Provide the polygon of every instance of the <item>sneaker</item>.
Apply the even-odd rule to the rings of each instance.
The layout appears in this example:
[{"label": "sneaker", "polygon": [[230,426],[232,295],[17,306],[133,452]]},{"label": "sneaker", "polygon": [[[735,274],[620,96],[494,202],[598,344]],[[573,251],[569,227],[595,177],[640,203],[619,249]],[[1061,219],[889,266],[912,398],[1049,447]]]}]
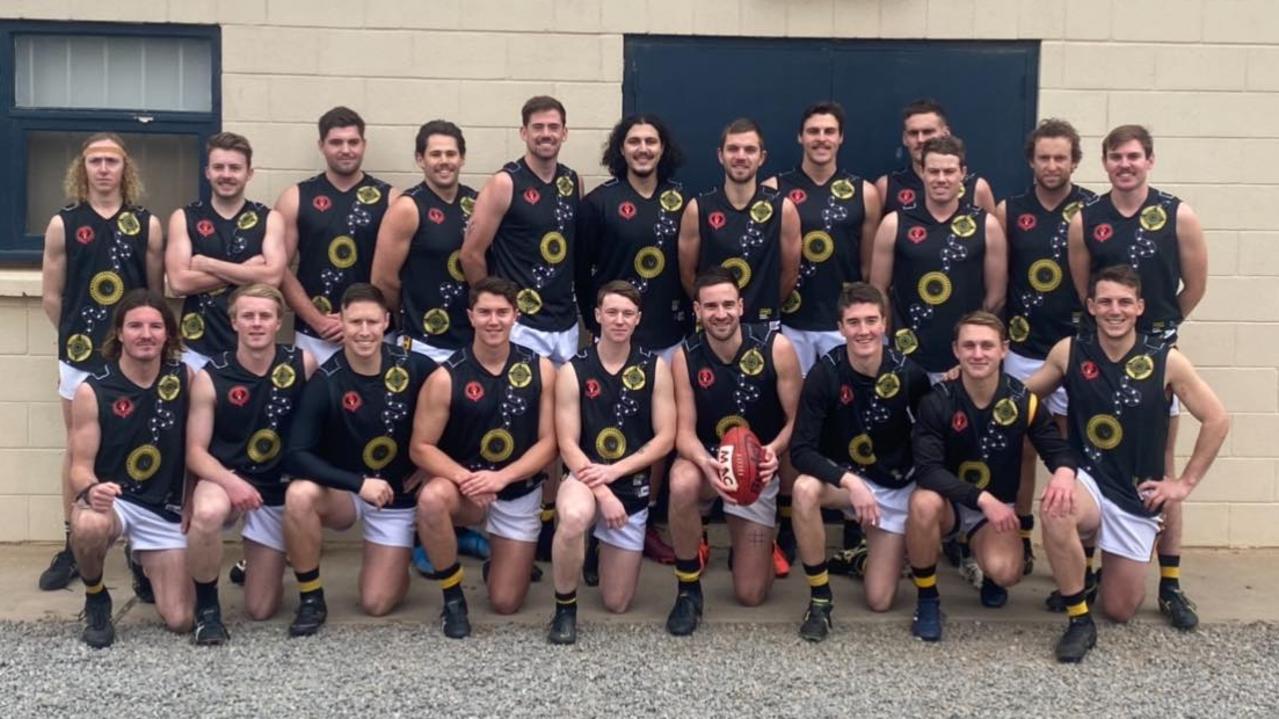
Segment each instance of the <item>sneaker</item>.
[{"label": "sneaker", "polygon": [[460,639],[470,636],[471,628],[469,621],[467,604],[464,597],[445,601],[441,614],[442,631],[447,638]]},{"label": "sneaker", "polygon": [[829,601],[810,600],[809,604],[799,631],[801,638],[813,642],[820,642],[827,637],[832,626],[831,613],[833,604]]},{"label": "sneaker", "polygon": [[680,591],[677,595],[674,605],[667,618],[666,627],[669,633],[675,636],[689,636],[697,629],[702,613],[703,600],[700,593],[689,591]]},{"label": "sneaker", "polygon": [[247,565],[246,560],[242,558],[232,566],[228,573],[228,578],[230,582],[236,585],[243,586],[246,578],[246,569]]},{"label": "sneaker", "polygon": [[661,536],[656,527],[650,526],[646,529],[642,555],[661,564],[670,565],[675,564],[675,554],[673,549]]},{"label": "sneaker", "polygon": [[130,546],[126,543],[125,548],[126,559],[132,578],[132,586],[135,595],[140,602],[147,604],[154,604],[155,600],[153,588],[151,582],[147,576],[141,563],[137,561]]},{"label": "sneaker", "polygon": [[[1049,611],[1057,613],[1064,613],[1067,607],[1059,590],[1053,590],[1045,600],[1046,607]],[[1090,606],[1095,603],[1098,592],[1099,585],[1095,574],[1090,574],[1086,576],[1085,587],[1085,599]]]},{"label": "sneaker", "polygon": [[588,586],[593,587],[597,587],[600,581],[599,572],[599,540],[592,536],[589,540],[587,544],[582,571],[583,582]]},{"label": "sneaker", "polygon": [[912,620],[911,631],[913,635],[924,641],[933,642],[939,641],[942,636],[942,617],[939,598],[931,598],[929,599],[919,599]]},{"label": "sneaker", "polygon": [[220,608],[217,605],[197,610],[193,634],[194,643],[199,646],[219,646],[226,643],[229,639],[229,633],[222,621]]},{"label": "sneaker", "polygon": [[1023,576],[1028,576],[1033,574],[1035,557],[1032,544],[1029,540],[1023,540]]},{"label": "sneaker", "polygon": [[1199,619],[1196,611],[1197,607],[1180,589],[1159,592],[1158,603],[1160,612],[1168,617],[1170,625],[1178,630],[1189,631],[1194,629],[1198,626]]},{"label": "sneaker", "polygon": [[983,573],[973,556],[967,556],[962,559],[958,569],[960,576],[975,588],[980,589],[983,583],[984,577]]},{"label": "sneaker", "polygon": [[868,545],[864,539],[853,547],[835,552],[828,564],[828,572],[845,575],[859,580],[864,577],[866,564],[869,554]]},{"label": "sneaker", "polygon": [[1089,650],[1095,646],[1097,635],[1095,624],[1089,616],[1087,619],[1072,620],[1056,645],[1055,653],[1058,661],[1064,663],[1078,663],[1085,657]]},{"label": "sneaker", "polygon": [[86,623],[82,635],[82,641],[94,648],[104,648],[109,646],[114,642],[115,634],[112,618],[112,603],[108,593],[102,599],[92,600],[86,599],[83,613]]},{"label": "sneaker", "polygon": [[423,547],[417,546],[412,550],[411,559],[412,563],[417,572],[427,579],[434,579],[435,569]]},{"label": "sneaker", "polygon": [[295,617],[288,630],[289,636],[297,637],[314,635],[327,620],[327,608],[323,597],[303,599],[299,605]]},{"label": "sneaker", "polygon": [[38,581],[39,588],[44,591],[50,591],[64,589],[78,576],[78,567],[73,552],[66,546],[60,550],[56,552],[47,568],[41,574]]},{"label": "sneaker", "polygon": [[552,561],[552,549],[555,526],[554,520],[542,522],[537,542],[535,560],[541,562],[548,562]]},{"label": "sneaker", "polygon": [[547,639],[550,644],[561,645],[567,645],[574,644],[576,640],[576,613],[571,611],[557,611],[554,615],[548,631]]},{"label": "sneaker", "polygon": [[486,560],[491,557],[491,548],[488,538],[480,532],[467,528],[463,528],[457,532],[457,550],[460,554]]},{"label": "sneaker", "polygon": [[1008,598],[1008,593],[1005,588],[988,579],[983,579],[980,589],[980,600],[983,607],[990,608],[1001,608],[1006,605]]},{"label": "sneaker", "polygon": [[786,531],[779,531],[776,541],[776,545],[780,548],[788,564],[793,564],[797,555],[797,541],[794,534],[793,529]]},{"label": "sneaker", "polygon": [[776,578],[784,578],[788,576],[791,569],[791,564],[784,552],[776,542],[773,548],[772,556],[775,574]]}]

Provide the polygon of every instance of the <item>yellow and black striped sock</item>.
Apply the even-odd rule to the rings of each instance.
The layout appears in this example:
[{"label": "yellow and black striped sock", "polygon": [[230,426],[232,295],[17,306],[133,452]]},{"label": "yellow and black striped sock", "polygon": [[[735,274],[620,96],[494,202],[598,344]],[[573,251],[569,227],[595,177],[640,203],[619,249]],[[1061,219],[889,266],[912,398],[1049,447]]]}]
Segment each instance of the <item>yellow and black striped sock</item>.
[{"label": "yellow and black striped sock", "polygon": [[104,584],[102,574],[96,578],[83,577],[82,579],[85,590],[86,600],[91,601],[109,600],[109,593]]},{"label": "yellow and black striped sock", "polygon": [[540,513],[540,521],[544,524],[553,522],[555,515],[555,507],[554,503],[542,502]]},{"label": "yellow and black striped sock", "polygon": [[820,602],[831,602],[833,597],[829,582],[829,578],[826,561],[823,561],[815,565],[803,564],[805,575],[810,588],[810,600]]},{"label": "yellow and black striped sock", "polygon": [[297,571],[295,568],[295,575],[301,599],[306,600],[312,598],[323,598],[323,590],[320,575],[319,566],[309,571]]},{"label": "yellow and black striped sock", "polygon": [[936,563],[927,567],[911,567],[912,578],[917,590],[919,599],[928,599],[939,598],[939,593],[937,588],[936,567]]},{"label": "yellow and black striped sock", "polygon": [[569,592],[564,593],[557,591],[555,593],[556,613],[566,612],[575,614],[577,606],[577,592],[574,590]]},{"label": "yellow and black striped sock", "polygon": [[701,592],[700,577],[702,569],[700,559],[696,557],[685,559],[676,557],[675,572],[678,584],[678,591],[682,592],[686,591]]},{"label": "yellow and black striped sock", "polygon": [[436,572],[434,577],[438,582],[446,602],[464,596],[461,584],[464,575],[464,571],[459,562],[455,561],[451,566]]},{"label": "yellow and black striped sock", "polygon": [[1033,514],[1018,515],[1019,527],[1019,535],[1023,543],[1024,549],[1028,552],[1030,551],[1033,532],[1035,522]]},{"label": "yellow and black striped sock", "polygon": [[792,497],[788,494],[779,494],[777,498],[777,509],[776,516],[779,532],[783,534],[788,534],[793,532],[792,523]]},{"label": "yellow and black striped sock", "polygon": [[1164,554],[1160,553],[1157,558],[1160,568],[1159,592],[1162,594],[1179,590],[1180,566],[1180,555]]},{"label": "yellow and black striped sock", "polygon": [[1063,595],[1063,602],[1066,608],[1066,611],[1071,622],[1080,621],[1091,621],[1090,613],[1085,595],[1084,589],[1078,592],[1070,595]]}]

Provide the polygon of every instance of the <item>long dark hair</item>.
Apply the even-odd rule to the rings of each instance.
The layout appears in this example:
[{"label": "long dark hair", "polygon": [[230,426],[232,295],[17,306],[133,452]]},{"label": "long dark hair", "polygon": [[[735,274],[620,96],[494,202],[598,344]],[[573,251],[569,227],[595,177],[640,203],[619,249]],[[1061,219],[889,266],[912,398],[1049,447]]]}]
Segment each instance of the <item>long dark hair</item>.
[{"label": "long dark hair", "polygon": [[126,293],[116,306],[110,329],[101,350],[104,357],[111,362],[120,359],[122,348],[120,337],[126,315],[132,310],[144,307],[155,308],[162,316],[166,333],[166,337],[162,356],[165,361],[173,361],[181,356],[182,348],[176,320],[163,295],[157,291],[145,288],[136,288]]},{"label": "long dark hair", "polygon": [[653,126],[657,131],[662,147],[662,156],[656,169],[658,181],[664,181],[672,177],[675,171],[684,164],[684,155],[666,124],[660,117],[650,114],[634,114],[624,118],[614,126],[606,142],[601,163],[614,178],[622,179],[627,176],[627,164],[622,149],[629,130],[636,125],[645,124]]}]

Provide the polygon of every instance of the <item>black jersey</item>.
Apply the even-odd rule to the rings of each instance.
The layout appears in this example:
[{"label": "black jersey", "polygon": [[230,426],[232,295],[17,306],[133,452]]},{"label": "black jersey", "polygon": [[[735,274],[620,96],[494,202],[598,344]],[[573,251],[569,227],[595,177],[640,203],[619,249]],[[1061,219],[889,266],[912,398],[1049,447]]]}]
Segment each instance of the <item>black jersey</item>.
[{"label": "black jersey", "polygon": [[1057,341],[1075,333],[1083,309],[1071,277],[1067,254],[1067,237],[1070,221],[1083,205],[1096,197],[1093,192],[1074,184],[1065,199],[1054,208],[1044,208],[1032,187],[1022,194],[1009,198],[1005,203],[1006,231],[1009,256],[1009,273],[1006,307],[1011,350],[1020,355],[1042,360]]},{"label": "black jersey", "polygon": [[798,329],[812,331],[834,331],[838,323],[838,298],[844,284],[863,280],[861,253],[863,223],[866,217],[862,178],[845,171],[838,171],[823,185],[817,185],[800,167],[777,175],[778,188],[796,207],[801,221],[802,255],[796,287],[781,306],[783,324]]},{"label": "black jersey", "polygon": [[1175,196],[1150,188],[1141,209],[1132,216],[1124,217],[1113,204],[1111,193],[1105,193],[1082,208],[1083,240],[1090,254],[1091,272],[1115,265],[1127,264],[1137,272],[1141,279],[1145,311],[1137,320],[1138,332],[1172,337],[1183,318],[1177,300],[1182,275],[1176,219],[1180,200]]},{"label": "black jersey", "polygon": [[326,486],[358,493],[366,476],[383,479],[391,485],[395,495],[390,508],[414,507],[415,497],[404,490],[404,482],[416,471],[408,453],[417,398],[422,384],[437,364],[426,356],[384,343],[381,349],[381,370],[375,375],[360,375],[348,365],[344,351],[339,351],[323,364],[307,384],[287,442],[285,469],[290,475],[314,480]]},{"label": "black jersey", "polygon": [[[657,355],[634,345],[623,367],[615,374],[610,374],[600,360],[595,344],[578,353],[571,361],[576,375],[579,394],[580,428],[579,446],[592,463],[611,464],[635,453],[654,438],[652,416],[652,398],[656,375]],[[617,478],[609,487],[631,515],[647,507],[650,490],[650,469],[646,467],[631,475]]]},{"label": "black jersey", "polygon": [[580,204],[578,174],[563,163],[558,164],[551,182],[544,182],[522,159],[505,164],[501,171],[511,176],[512,194],[510,205],[497,230],[488,252],[488,263],[491,274],[510,280],[521,288],[518,297],[521,323],[538,330],[559,332],[569,329],[576,323],[576,308],[574,292],[574,263],[576,219]]},{"label": "black jersey", "polygon": [[981,308],[985,296],[986,212],[978,208],[961,206],[951,218],[939,222],[922,205],[919,209],[899,211],[890,294],[895,329],[894,338],[896,349],[908,355],[929,372],[944,372],[957,364],[952,350],[953,328],[963,315]]},{"label": "black jersey", "polygon": [[473,334],[466,312],[468,305],[468,287],[460,264],[460,251],[465,231],[475,204],[476,190],[459,184],[454,202],[445,202],[424,181],[403,193],[413,200],[418,212],[418,228],[410,241],[409,252],[400,271],[401,289],[400,327],[411,338],[442,349],[456,349],[470,343]]},{"label": "black jersey", "polygon": [[147,286],[146,258],[151,214],[139,206],[123,206],[111,217],[103,218],[87,202],[70,205],[58,211],[64,225],[66,258],[65,279],[61,299],[61,313],[58,329],[58,356],[60,360],[80,369],[91,371],[106,363],[99,351],[109,329],[114,307],[127,291]]},{"label": "black jersey", "polygon": [[277,345],[270,371],[260,376],[241,366],[233,350],[214,356],[204,368],[210,376],[215,393],[214,427],[208,450],[223,466],[251,484],[258,491],[265,505],[278,506],[284,503],[286,485],[282,465],[282,455],[306,381],[303,351],[293,346]]},{"label": "black jersey", "polygon": [[1127,512],[1144,518],[1155,515],[1144,507],[1136,486],[1145,481],[1162,479],[1165,471],[1164,457],[1169,425],[1170,397],[1164,380],[1170,345],[1155,336],[1138,334],[1134,347],[1117,361],[1112,362],[1099,344],[1095,333],[1082,333],[1072,340],[1064,385],[1070,399],[1068,417],[1070,442],[1081,457],[1082,465],[1095,480],[1103,495]]},{"label": "black jersey", "polygon": [[[470,347],[460,349],[441,365],[451,376],[451,390],[449,418],[437,444],[440,450],[469,471],[499,470],[515,462],[538,442],[542,380],[538,355],[528,348],[511,343],[508,358],[502,370],[496,374],[490,373],[474,356]],[[546,476],[539,472],[532,476],[509,484],[498,493],[498,499],[509,500],[522,497],[537,489]]]},{"label": "black jersey", "polygon": [[659,184],[650,198],[643,198],[628,181],[613,178],[596,187],[584,198],[577,227],[578,301],[584,323],[597,336],[600,328],[594,319],[593,310],[597,291],[605,283],[619,279],[628,281],[641,293],[643,314],[632,341],[649,349],[664,349],[678,343],[688,332],[691,322],[691,310],[681,285],[676,251],[680,220],[685,203],[682,185],[669,179]]},{"label": "black jersey", "polygon": [[[912,165],[889,172],[887,176],[887,185],[883,205],[883,214],[904,209],[924,208],[926,190],[923,179],[915,172]],[[960,199],[961,209],[971,209],[975,203],[978,174],[969,172],[964,178],[960,188]]]},{"label": "black jersey", "polygon": [[718,264],[731,271],[740,289],[745,306],[744,322],[770,322],[780,319],[781,296],[781,228],[784,196],[772,188],[759,184],[755,194],[743,209],[735,208],[720,186],[697,197],[700,250],[697,269],[699,273]]},{"label": "black jersey", "polygon": [[709,451],[713,451],[726,432],[734,426],[747,426],[763,444],[771,442],[783,428],[787,419],[777,391],[777,373],[772,351],[777,332],[764,323],[745,324],[741,325],[742,343],[734,357],[728,362],[722,361],[713,351],[704,330],[686,338],[682,344],[689,378],[695,399],[697,436]]},{"label": "black jersey", "polygon": [[[203,255],[217,260],[238,263],[261,254],[270,209],[261,203],[246,201],[234,218],[227,219],[218,214],[209,202],[197,201],[182,208],[193,255]],[[237,347],[237,338],[230,321],[228,304],[234,285],[185,297],[179,327],[185,346],[207,356],[211,356]]]},{"label": "black jersey", "polygon": [[1048,412],[1021,382],[1007,375],[1001,375],[998,387],[989,405],[983,408],[977,406],[964,388],[962,378],[941,383],[921,403],[913,437],[917,482],[920,487],[936,491],[948,499],[978,510],[977,500],[983,490],[1005,503],[1015,502],[1020,484],[1020,469],[1024,440],[1029,439],[1051,472],[1061,467],[1075,468],[1078,464],[1074,454],[1059,433]]},{"label": "black jersey", "polygon": [[862,375],[851,366],[846,346],[839,346],[824,355],[805,378],[790,453],[796,470],[837,486],[844,473],[850,471],[883,487],[900,488],[909,484],[914,470],[910,439],[916,408],[931,386],[926,372],[899,352],[885,347],[876,376]]},{"label": "black jersey", "polygon": [[99,482],[114,482],[122,488],[122,494],[118,498],[146,509],[171,522],[179,522],[182,505],[185,480],[185,434],[188,400],[188,369],[181,361],[165,362],[150,387],[140,387],[123,374],[117,361],[112,361],[87,380],[96,397],[100,442],[94,462],[94,472]]},{"label": "black jersey", "polygon": [[[298,257],[297,278],[318,311],[326,314],[335,312],[346,289],[352,284],[369,282],[376,239],[381,222],[387,208],[391,188],[389,184],[366,173],[359,183],[344,192],[338,191],[322,173],[298,184],[299,202],[297,219],[298,241]],[[299,320],[296,330],[311,336],[319,336],[313,328]]]}]

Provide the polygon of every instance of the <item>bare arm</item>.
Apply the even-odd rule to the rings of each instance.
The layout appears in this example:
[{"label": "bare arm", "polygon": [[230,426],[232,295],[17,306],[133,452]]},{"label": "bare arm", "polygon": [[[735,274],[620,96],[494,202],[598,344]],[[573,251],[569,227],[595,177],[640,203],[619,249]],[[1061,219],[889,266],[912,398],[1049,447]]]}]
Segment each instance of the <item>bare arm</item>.
[{"label": "bare arm", "polygon": [[879,177],[875,182],[875,187],[881,202],[880,209],[881,214],[883,214],[883,209],[885,206],[887,199],[888,175],[886,174]]},{"label": "bare arm", "polygon": [[803,380],[797,356],[791,342],[784,336],[779,334],[775,337],[772,354],[777,376],[777,391],[779,400],[786,417],[785,424],[769,446],[778,457],[787,450],[794,427]]},{"label": "bare arm", "polygon": [[993,214],[1003,230],[1004,230],[1006,237],[1008,224],[1007,221],[1007,205],[1006,201],[1001,201],[997,206]]},{"label": "bare arm", "polygon": [[165,265],[170,291],[179,296],[188,296],[217,289],[226,286],[227,282],[210,273],[192,269],[193,248],[188,234],[185,213],[182,209],[177,209],[171,216],[169,222],[169,239],[165,251]]},{"label": "bare arm", "polygon": [[614,466],[616,473],[621,476],[631,475],[641,471],[664,458],[670,452],[674,445],[676,430],[676,414],[671,374],[669,368],[662,359],[658,357],[655,367],[654,385],[651,410],[654,436],[636,452],[617,462]]},{"label": "bare arm", "polygon": [[460,258],[465,278],[469,284],[474,285],[489,274],[486,261],[486,254],[494,239],[503,217],[510,207],[513,191],[513,181],[507,172],[499,172],[494,174],[478,195],[460,253]]},{"label": "bare arm", "polygon": [[539,400],[538,417],[538,440],[520,458],[498,471],[506,485],[528,478],[541,471],[554,460],[557,452],[555,414],[554,410],[556,378],[555,370],[549,359],[542,357],[538,360],[542,383]]},{"label": "bare arm", "polygon": [[1081,302],[1086,303],[1089,279],[1091,274],[1091,257],[1083,237],[1083,212],[1076,212],[1070,222],[1068,229],[1068,259],[1072,279]]},{"label": "bare arm", "polygon": [[698,205],[696,199],[688,201],[681,219],[678,242],[678,258],[681,283],[685,292],[690,298],[693,294],[693,286],[697,273],[700,255],[700,239],[698,217]]},{"label": "bare arm", "polygon": [[287,257],[283,242],[283,221],[279,212],[273,211],[268,214],[266,231],[264,235],[261,254],[242,262],[230,262],[206,256],[195,257],[193,264],[198,263],[198,268],[213,275],[230,284],[239,285],[262,283],[278,287],[283,275],[287,270]]},{"label": "bare arm", "polygon": [[283,222],[283,242],[286,261],[286,268],[282,275],[280,287],[288,305],[298,317],[311,326],[320,326],[325,317],[314,305],[292,270],[287,268],[297,260],[299,237],[297,225],[299,208],[299,191],[297,185],[292,185],[282,193],[275,206]]},{"label": "bare arm", "polygon": [[391,205],[384,217],[378,232],[371,273],[371,282],[382,291],[393,313],[399,309],[401,297],[401,286],[400,273],[408,256],[412,237],[418,231],[419,215],[416,204],[412,198],[405,197]]},{"label": "bare arm", "polygon": [[94,469],[95,459],[99,449],[101,436],[96,395],[88,383],[83,383],[77,388],[72,404],[72,427],[70,437],[70,482],[73,495],[78,495],[99,482]]},{"label": "bare arm", "polygon": [[897,212],[890,212],[882,221],[875,235],[872,258],[869,273],[870,283],[878,289],[884,295],[886,304],[886,317],[890,326],[892,316],[889,296],[889,287],[891,283],[893,271],[895,242],[898,229],[898,216]]},{"label": "bare arm", "polygon": [[801,221],[794,203],[789,198],[784,198],[782,202],[781,233],[781,262],[780,293],[779,302],[784,302],[794,289],[797,283],[799,269],[801,249]]},{"label": "bare arm", "polygon": [[1230,421],[1228,413],[1217,396],[1198,374],[1187,358],[1175,348],[1169,351],[1166,371],[1166,380],[1177,397],[1185,407],[1201,424],[1191,456],[1184,467],[1179,480],[1188,484],[1188,491],[1193,488],[1203,479],[1219,451],[1229,431]]},{"label": "bare arm", "polygon": [[67,254],[65,244],[65,230],[61,215],[54,215],[50,221],[45,232],[42,265],[42,307],[51,324],[56,328],[60,324],[62,307],[62,294],[65,287]]},{"label": "bare arm", "polygon": [[994,214],[996,204],[994,198],[992,189],[988,182],[983,178],[979,177],[975,183],[975,193],[974,204],[989,213]]},{"label": "bare arm", "polygon": [[985,289],[984,310],[997,314],[1001,311],[1005,302],[1008,277],[1008,255],[1006,238],[1001,225],[993,215],[986,215],[986,249],[983,269]]},{"label": "bare arm", "polygon": [[218,460],[210,454],[208,448],[214,431],[216,397],[214,385],[208,373],[202,370],[196,376],[191,386],[190,403],[188,412],[186,432],[186,453],[187,469],[199,479],[211,481],[223,487],[232,482],[240,480]]},{"label": "bare arm", "polygon": [[863,281],[868,281],[870,276],[870,268],[872,264],[876,233],[881,219],[882,201],[875,185],[868,181],[862,181],[863,190],[864,218],[861,230],[859,249]]},{"label": "bare arm", "polygon": [[559,368],[555,391],[555,426],[560,454],[566,467],[576,475],[580,475],[583,469],[591,463],[580,447],[580,400],[575,368],[571,363],[566,363]]},{"label": "bare arm", "polygon": [[1025,386],[1033,393],[1042,398],[1046,398],[1059,388],[1064,381],[1067,369],[1067,364],[1071,347],[1072,338],[1066,337],[1055,344],[1040,367],[1025,382]]},{"label": "bare arm", "polygon": [[305,378],[309,380],[311,378],[318,367],[318,364],[314,356],[303,349],[303,361]]},{"label": "bare arm", "polygon": [[442,477],[458,484],[472,473],[446,454],[437,444],[448,422],[451,399],[452,376],[443,368],[437,368],[428,378],[420,390],[416,408],[410,445],[410,455],[414,463],[432,477]]},{"label": "bare arm", "polygon": [[701,467],[705,461],[713,459],[702,444],[696,433],[697,411],[693,390],[688,378],[686,361],[683,346],[675,352],[672,361],[672,373],[674,384],[677,419],[677,427],[675,441],[676,448],[681,457]]},{"label": "bare arm", "polygon": [[164,289],[165,269],[165,241],[163,229],[159,219],[152,215],[149,220],[149,230],[145,261],[147,282],[149,288],[162,293]]},{"label": "bare arm", "polygon": [[1205,294],[1208,274],[1208,254],[1201,224],[1195,212],[1184,202],[1179,205],[1177,213],[1177,239],[1182,282],[1183,286],[1177,297],[1177,302],[1183,318],[1188,318]]}]

